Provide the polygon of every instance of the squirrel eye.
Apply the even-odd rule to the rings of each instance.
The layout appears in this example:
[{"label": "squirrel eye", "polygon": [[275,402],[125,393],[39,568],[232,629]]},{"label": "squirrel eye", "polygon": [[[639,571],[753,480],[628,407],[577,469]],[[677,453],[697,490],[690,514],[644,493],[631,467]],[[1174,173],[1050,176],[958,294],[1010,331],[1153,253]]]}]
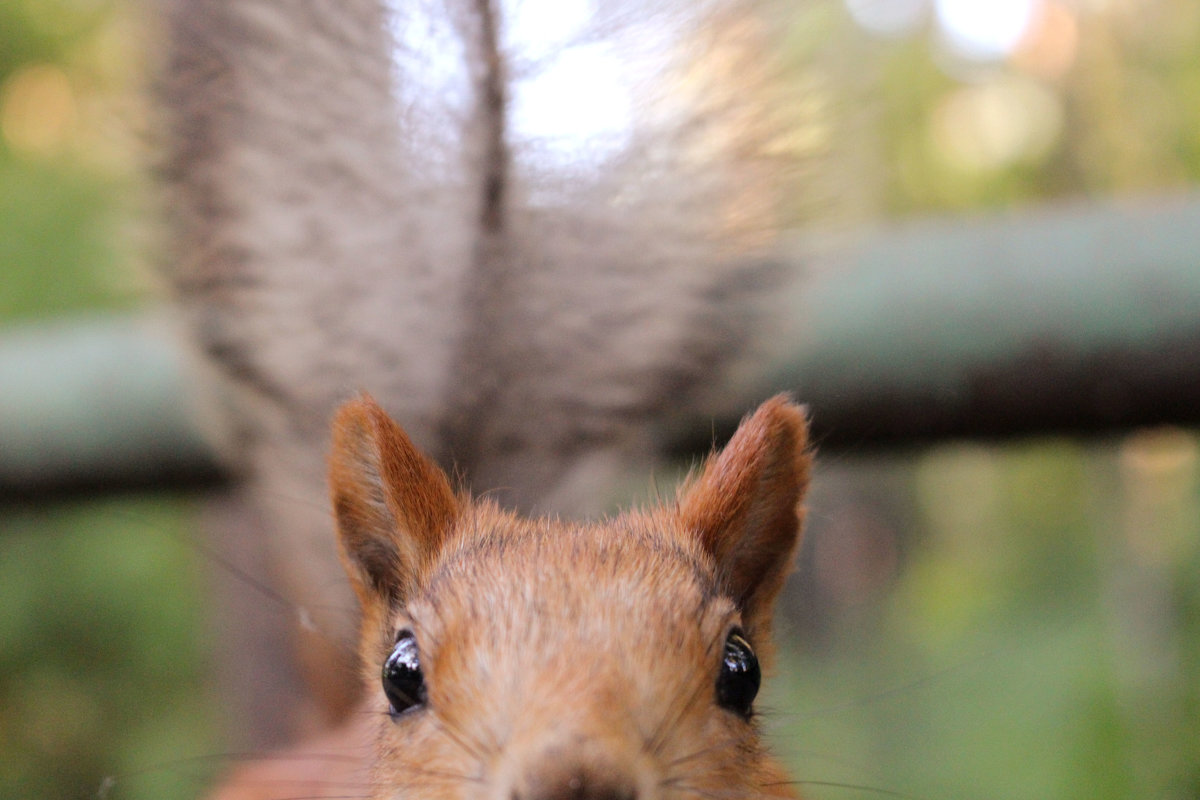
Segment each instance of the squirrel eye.
[{"label": "squirrel eye", "polygon": [[716,694],[718,705],[747,719],[751,716],[752,704],[761,683],[761,673],[758,661],[751,647],[740,628],[734,628],[728,635],[725,643],[721,670],[716,683]]},{"label": "squirrel eye", "polygon": [[414,634],[409,630],[404,630],[399,633],[393,650],[383,665],[382,674],[382,685],[391,707],[390,712],[393,716],[398,715],[424,704],[426,700],[426,692],[417,643]]}]

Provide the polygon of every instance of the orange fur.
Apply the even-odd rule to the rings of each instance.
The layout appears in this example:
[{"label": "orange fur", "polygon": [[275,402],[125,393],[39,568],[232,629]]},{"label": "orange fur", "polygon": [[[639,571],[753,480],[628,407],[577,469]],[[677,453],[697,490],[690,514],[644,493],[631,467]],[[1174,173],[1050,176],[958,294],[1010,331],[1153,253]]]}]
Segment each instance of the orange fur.
[{"label": "orange fur", "polygon": [[[217,797],[221,800],[248,800],[276,796],[475,798],[511,800],[635,800],[793,796],[781,770],[764,750],[756,723],[718,705],[716,688],[726,636],[736,625],[765,660],[772,607],[796,551],[810,464],[803,411],[779,396],[745,420],[726,449],[710,458],[696,480],[685,486],[675,504],[584,524],[518,517],[489,501],[455,496],[446,478],[369,397],[344,405],[337,418],[330,467],[331,489],[343,558],[363,609],[361,653],[368,685],[366,704],[344,729],[271,765],[252,765]],[[381,668],[402,629],[414,633],[428,699],[405,713],[392,715],[379,683]],[[272,777],[292,781],[271,787]]]}]

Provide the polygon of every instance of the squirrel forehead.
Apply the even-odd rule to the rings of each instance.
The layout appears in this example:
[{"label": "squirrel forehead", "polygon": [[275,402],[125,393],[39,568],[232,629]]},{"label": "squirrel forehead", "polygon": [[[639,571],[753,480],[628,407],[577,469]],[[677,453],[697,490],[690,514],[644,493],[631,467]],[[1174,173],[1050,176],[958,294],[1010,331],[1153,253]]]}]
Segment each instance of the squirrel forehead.
[{"label": "squirrel forehead", "polygon": [[485,508],[482,513],[466,514],[421,583],[408,609],[413,617],[436,627],[455,626],[457,634],[470,636],[470,628],[478,628],[482,638],[494,638],[507,632],[540,638],[568,636],[598,640],[674,632],[675,638],[689,627],[699,633],[697,623],[715,614],[723,619],[732,614],[732,604],[719,593],[711,559],[665,515],[630,514],[599,523],[571,524],[548,520],[526,520]]}]

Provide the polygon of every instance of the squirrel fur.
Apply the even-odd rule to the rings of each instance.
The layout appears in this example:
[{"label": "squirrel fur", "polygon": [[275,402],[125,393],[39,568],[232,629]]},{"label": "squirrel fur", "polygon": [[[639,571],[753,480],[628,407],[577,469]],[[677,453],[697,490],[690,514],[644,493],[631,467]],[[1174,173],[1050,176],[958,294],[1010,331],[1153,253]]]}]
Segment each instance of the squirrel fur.
[{"label": "squirrel fur", "polygon": [[164,114],[163,175],[170,227],[169,275],[193,340],[238,428],[242,479],[217,514],[229,547],[263,559],[274,591],[302,610],[303,626],[274,619],[238,633],[256,617],[252,601],[226,615],[244,710],[238,724],[246,747],[262,747],[348,719],[362,698],[353,656],[357,612],[351,587],[341,569],[324,496],[329,420],[341,403],[367,389],[432,460],[496,506],[471,504],[502,521],[508,511],[586,520],[604,507],[624,474],[645,474],[655,450],[652,427],[668,415],[703,410],[762,337],[777,271],[767,258],[784,164],[769,113],[780,97],[769,61],[770,27],[746,1],[593,4],[591,20],[564,45],[608,47],[638,66],[628,137],[616,148],[563,161],[515,128],[514,96],[523,82],[555,62],[555,53],[523,53],[513,37],[513,4],[496,0],[344,0],[164,0],[164,46],[157,102]]},{"label": "squirrel fur", "polygon": [[[653,800],[671,797],[795,797],[782,771],[764,750],[751,704],[758,687],[758,660],[769,661],[772,607],[798,546],[810,461],[803,412],[781,396],[764,403],[671,503],[588,524],[523,518],[486,499],[455,493],[446,477],[369,397],[348,402],[337,416],[330,466],[331,497],[345,566],[363,609],[360,650],[365,679],[365,701],[342,730],[271,760],[242,769],[214,800],[259,800],[279,796],[338,797],[494,798],[501,800]],[[723,692],[723,681],[746,677],[728,672],[731,641],[757,652],[752,685]],[[398,701],[388,690],[389,654],[404,643],[406,658]]]}]

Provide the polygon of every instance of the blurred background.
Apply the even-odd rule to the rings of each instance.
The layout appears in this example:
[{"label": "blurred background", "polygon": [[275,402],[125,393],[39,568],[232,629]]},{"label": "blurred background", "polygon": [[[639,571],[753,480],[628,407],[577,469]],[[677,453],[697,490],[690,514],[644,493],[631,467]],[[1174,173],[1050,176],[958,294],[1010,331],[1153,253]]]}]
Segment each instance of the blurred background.
[{"label": "blurred background", "polygon": [[[787,591],[781,663],[763,706],[776,743],[808,797],[1031,798],[1200,798],[1200,440],[1192,429],[1157,426],[1080,436],[1041,434],[996,442],[959,436],[881,449],[840,439],[823,447],[799,574]],[[806,0],[777,15],[789,65],[806,98],[781,149],[796,159],[805,179],[786,220],[789,227],[852,239],[857,231],[935,217],[968,218],[1135,199],[1187,196],[1200,182],[1200,8],[1194,0]],[[221,559],[198,545],[190,526],[198,489],[0,499],[0,796],[18,798],[186,798],[240,756],[222,747],[205,610],[205,587],[230,577]],[[150,13],[133,0],[6,0],[0,7],[0,341],[14,341],[33,322],[147,308],[165,296],[152,269],[156,219],[146,164],[153,146],[144,89],[155,36]],[[519,123],[568,140],[573,132],[525,110]],[[555,97],[551,83],[529,91]],[[603,89],[582,93],[603,104]]]}]

